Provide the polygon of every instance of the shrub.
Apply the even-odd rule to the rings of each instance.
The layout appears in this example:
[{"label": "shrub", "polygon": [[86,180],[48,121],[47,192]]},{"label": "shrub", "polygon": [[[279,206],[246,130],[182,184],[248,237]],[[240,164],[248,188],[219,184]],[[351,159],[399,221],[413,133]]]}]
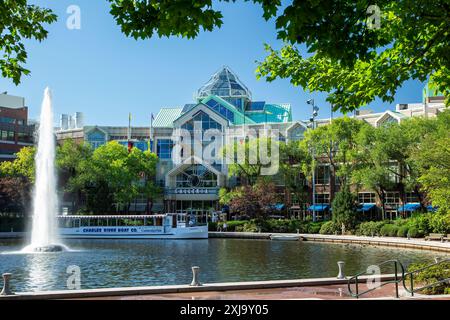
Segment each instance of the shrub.
[{"label": "shrub", "polygon": [[[227,231],[233,232],[238,230],[235,229],[239,226],[241,226],[248,222],[246,221],[227,221]],[[223,222],[220,222],[216,225],[222,227],[223,227]]]},{"label": "shrub", "polygon": [[240,225],[236,226],[236,231],[239,232],[258,232],[259,230],[259,228],[254,221],[248,221],[242,225]]},{"label": "shrub", "polygon": [[16,232],[21,232],[25,231],[27,223],[28,222],[26,218],[6,217],[4,217],[6,216],[0,217],[0,232],[9,232],[12,230]]},{"label": "shrub", "polygon": [[208,225],[208,231],[217,231],[217,222],[209,222]]},{"label": "shrub", "polygon": [[[435,282],[450,278],[450,262],[445,262],[440,264],[418,272],[414,274],[414,287],[421,287],[435,283]],[[450,294],[450,282],[445,282],[432,287],[421,290],[421,293],[428,294]],[[422,264],[411,264],[408,268],[408,272],[421,269],[427,266],[429,264],[420,263]],[[409,284],[409,279],[405,282]]]},{"label": "shrub", "polygon": [[262,232],[266,232],[289,233],[296,233],[298,229],[302,233],[307,233],[307,228],[308,222],[303,221],[294,219],[282,219],[284,220],[276,219],[269,219],[267,220],[263,220],[255,221],[257,226],[260,227]]},{"label": "shrub", "polygon": [[334,221],[328,221],[324,223],[323,223],[320,229],[319,233],[322,234],[331,234],[340,233],[341,229]]},{"label": "shrub", "polygon": [[416,226],[410,226],[408,232],[411,238],[420,238],[424,236],[425,234],[419,230]]},{"label": "shrub", "polygon": [[332,216],[333,220],[336,224],[340,225],[344,224],[346,229],[349,230],[354,228],[356,224],[357,220],[357,213],[356,196],[347,189],[344,189],[336,194],[334,199],[332,203]]},{"label": "shrub", "polygon": [[383,226],[387,224],[387,222],[385,221],[381,221],[373,222],[375,221],[370,221],[368,222],[364,222],[360,224],[359,225],[356,231],[357,235],[370,236],[378,236],[380,235],[380,231]]},{"label": "shrub", "polygon": [[309,222],[306,227],[306,233],[315,234],[319,233],[322,226],[325,222]]},{"label": "shrub", "polygon": [[408,224],[409,222],[409,220],[407,219],[400,218],[395,220],[394,220],[393,224],[394,224],[400,227]]},{"label": "shrub", "polygon": [[434,213],[430,215],[429,220],[429,227],[431,232],[438,233],[443,233],[445,234],[450,233],[450,214],[446,214]]},{"label": "shrub", "polygon": [[415,214],[412,218],[408,219],[408,224],[410,227],[414,227],[417,231],[417,233],[422,235],[422,236],[429,233],[430,232],[429,221],[430,214],[418,213],[420,214]]},{"label": "shrub", "polygon": [[397,236],[398,231],[399,227],[393,224],[386,224],[381,228],[380,233],[381,236],[388,236],[393,237]]},{"label": "shrub", "polygon": [[407,237],[409,230],[409,226],[407,225],[402,225],[398,227],[397,236],[400,237]]}]

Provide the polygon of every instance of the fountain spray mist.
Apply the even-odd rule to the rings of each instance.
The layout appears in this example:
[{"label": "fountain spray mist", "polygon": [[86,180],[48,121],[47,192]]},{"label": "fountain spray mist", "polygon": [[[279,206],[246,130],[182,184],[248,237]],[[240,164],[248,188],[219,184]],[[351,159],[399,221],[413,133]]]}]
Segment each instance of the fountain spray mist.
[{"label": "fountain spray mist", "polygon": [[24,249],[24,251],[38,252],[47,251],[61,251],[64,247],[59,244],[56,221],[56,215],[58,208],[58,203],[56,189],[55,154],[55,141],[53,123],[52,99],[50,89],[46,88],[44,94],[41,110],[39,130],[39,139],[37,152],[35,160],[36,172],[36,178],[34,192],[32,229],[31,240],[31,244]]}]

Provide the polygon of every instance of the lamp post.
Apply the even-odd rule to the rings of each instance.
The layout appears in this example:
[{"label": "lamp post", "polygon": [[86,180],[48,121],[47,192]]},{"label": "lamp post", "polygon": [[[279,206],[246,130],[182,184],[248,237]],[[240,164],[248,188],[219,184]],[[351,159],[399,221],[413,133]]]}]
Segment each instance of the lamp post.
[{"label": "lamp post", "polygon": [[[313,160],[312,173],[312,191],[313,217],[313,222],[317,221],[316,220],[315,193],[316,193],[315,186],[315,165],[314,167],[315,153],[314,146],[312,146],[312,156]],[[317,117],[319,109],[315,104],[313,99],[309,99],[308,101],[307,99],[307,104],[312,105],[312,116],[310,119],[310,125],[311,129],[315,129],[315,118]]]}]

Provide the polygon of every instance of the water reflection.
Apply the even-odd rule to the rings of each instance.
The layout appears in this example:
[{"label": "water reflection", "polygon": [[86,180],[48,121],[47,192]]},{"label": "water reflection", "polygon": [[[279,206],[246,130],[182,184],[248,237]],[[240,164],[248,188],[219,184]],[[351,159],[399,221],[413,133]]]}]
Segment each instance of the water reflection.
[{"label": "water reflection", "polygon": [[58,280],[58,274],[54,272],[54,267],[58,259],[58,254],[27,254],[25,260],[25,265],[27,266],[26,275],[25,281],[26,285],[24,289],[27,291],[43,291],[48,290],[55,286]]},{"label": "water reflection", "polygon": [[[73,265],[79,266],[81,273],[81,289],[93,288],[188,284],[192,280],[191,266],[201,266],[200,281],[204,283],[238,281],[289,279],[324,277],[333,277],[338,274],[337,261],[341,260],[346,262],[345,269],[346,274],[353,274],[364,269],[369,265],[378,263],[389,259],[398,259],[405,264],[418,261],[432,262],[435,256],[441,256],[445,254],[413,250],[354,245],[317,243],[309,242],[279,242],[262,240],[211,239],[207,240],[112,240],[76,240],[68,241],[69,247],[82,251],[26,255],[0,255],[0,272],[13,272],[12,286],[15,291],[28,291],[66,289],[67,277],[67,267]],[[0,252],[9,251],[17,247],[17,242],[0,242]]]}]

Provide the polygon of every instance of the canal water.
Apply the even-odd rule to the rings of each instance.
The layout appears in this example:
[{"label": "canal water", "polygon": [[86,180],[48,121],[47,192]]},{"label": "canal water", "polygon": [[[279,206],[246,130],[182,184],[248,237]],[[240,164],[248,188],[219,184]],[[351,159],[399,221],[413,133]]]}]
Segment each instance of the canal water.
[{"label": "canal water", "polygon": [[[200,266],[200,281],[206,283],[263,280],[292,279],[324,277],[334,277],[338,274],[337,261],[345,261],[345,271],[347,275],[364,270],[369,266],[391,259],[398,259],[405,265],[415,262],[434,262],[434,257],[445,255],[436,252],[357,245],[304,242],[290,242],[263,240],[224,239],[207,239],[203,240],[68,240],[64,243],[74,251],[58,253],[24,254],[10,253],[22,249],[23,244],[16,240],[0,240],[0,273],[8,272],[14,274],[10,284],[15,292],[31,291],[62,290],[68,289],[67,282],[72,283],[70,275],[79,268],[81,289],[182,284],[189,284],[192,278],[191,266]],[[388,269],[381,269],[382,273],[393,272]]]}]

